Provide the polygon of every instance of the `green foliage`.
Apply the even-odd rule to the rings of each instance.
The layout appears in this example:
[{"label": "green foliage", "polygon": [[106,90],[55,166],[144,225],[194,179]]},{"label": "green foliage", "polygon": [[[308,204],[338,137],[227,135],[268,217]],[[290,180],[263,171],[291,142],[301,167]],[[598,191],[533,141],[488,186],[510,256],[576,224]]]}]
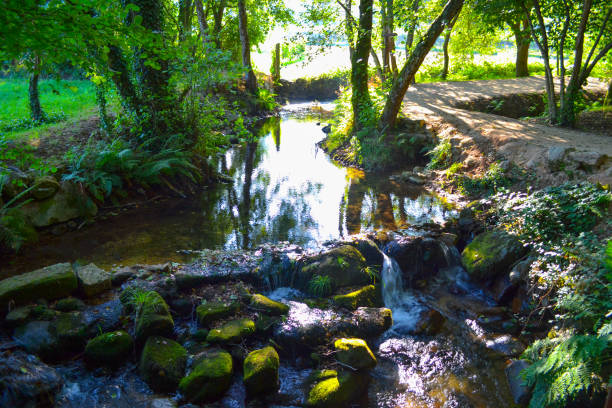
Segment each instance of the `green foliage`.
[{"label": "green foliage", "polygon": [[462,193],[468,195],[489,195],[511,185],[513,180],[505,174],[507,173],[502,168],[498,162],[492,164],[484,175],[476,177],[460,176],[456,177],[456,182],[457,186]]},{"label": "green foliage", "polygon": [[310,294],[316,297],[324,297],[329,296],[332,292],[332,282],[330,276],[315,275],[317,276],[312,277],[308,284],[308,290]]},{"label": "green foliage", "polygon": [[558,337],[551,339],[538,340],[524,352],[523,357],[534,363],[523,372],[527,384],[534,387],[529,408],[557,407],[565,407],[569,401],[579,398],[588,399],[592,393],[604,391],[607,378],[601,378],[604,366],[611,363],[612,337],[608,334],[598,336],[594,335],[573,335],[566,338]]},{"label": "green foliage", "polygon": [[259,88],[257,97],[258,103],[263,111],[272,111],[278,107],[278,105],[275,99],[276,95],[264,88]]},{"label": "green foliage", "polygon": [[452,147],[451,143],[449,139],[444,139],[439,142],[432,150],[426,154],[431,157],[429,162],[426,167],[429,169],[444,169],[449,167],[452,163]]},{"label": "green foliage", "polygon": [[[473,80],[496,79],[506,79],[515,77],[515,64],[511,62],[505,63],[491,63],[487,61],[483,61],[482,63],[466,62],[452,66],[446,81],[462,81]],[[416,76],[417,82],[436,82],[441,81],[442,64],[438,62],[421,66]],[[529,66],[530,75],[544,75],[544,66],[540,63],[531,63]]]}]

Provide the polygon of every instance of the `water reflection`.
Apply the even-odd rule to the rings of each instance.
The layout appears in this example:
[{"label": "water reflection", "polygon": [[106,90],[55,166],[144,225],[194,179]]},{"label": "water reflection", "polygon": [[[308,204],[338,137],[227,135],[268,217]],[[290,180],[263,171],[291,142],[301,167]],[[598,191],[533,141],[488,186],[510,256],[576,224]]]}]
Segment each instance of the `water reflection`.
[{"label": "water reflection", "polygon": [[262,122],[257,141],[233,148],[217,161],[218,170],[230,176],[234,183],[208,189],[196,200],[168,201],[101,221],[84,230],[55,237],[47,237],[36,247],[28,248],[17,258],[0,275],[19,273],[56,262],[72,261],[91,262],[107,268],[115,264],[156,263],[171,260],[184,261],[176,255],[178,250],[207,248],[248,249],[269,242],[289,241],[309,248],[320,242],[372,229],[395,229],[417,223],[442,221],[451,213],[440,200],[416,188],[409,188],[390,181],[387,177],[369,177],[358,171],[334,164],[315,144],[325,136],[317,124],[324,119],[290,113]]}]

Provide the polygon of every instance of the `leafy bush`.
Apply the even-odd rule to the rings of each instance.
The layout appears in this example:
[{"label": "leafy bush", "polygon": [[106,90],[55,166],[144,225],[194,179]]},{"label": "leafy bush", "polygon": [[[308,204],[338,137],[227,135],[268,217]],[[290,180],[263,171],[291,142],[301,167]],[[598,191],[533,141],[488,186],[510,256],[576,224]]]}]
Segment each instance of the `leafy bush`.
[{"label": "leafy bush", "polygon": [[493,163],[484,175],[478,177],[458,176],[456,182],[459,189],[463,194],[470,195],[477,195],[482,194],[489,195],[505,187],[509,187],[512,183],[512,179],[506,175],[506,173],[499,163]]},{"label": "leafy bush", "polygon": [[452,147],[451,143],[449,139],[444,139],[430,151],[426,154],[431,157],[430,162],[425,166],[429,169],[444,169],[449,167],[452,163]]}]

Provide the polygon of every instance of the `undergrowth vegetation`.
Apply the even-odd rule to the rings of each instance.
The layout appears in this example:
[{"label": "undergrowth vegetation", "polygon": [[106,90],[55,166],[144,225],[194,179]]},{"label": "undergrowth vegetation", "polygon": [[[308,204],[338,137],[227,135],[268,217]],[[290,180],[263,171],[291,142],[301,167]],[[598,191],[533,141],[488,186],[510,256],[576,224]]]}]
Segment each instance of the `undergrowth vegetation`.
[{"label": "undergrowth vegetation", "polygon": [[582,401],[586,405],[597,395],[601,396],[611,378],[612,326],[612,242],[610,234],[612,222],[609,217],[609,208],[612,198],[609,191],[588,183],[580,183],[548,188],[531,193],[500,193],[491,198],[497,224],[516,234],[522,242],[532,248],[533,257],[529,278],[533,309],[529,319],[549,321],[552,327],[546,339],[535,341],[522,356],[533,363],[524,373],[527,383],[535,387],[529,407],[563,407],[570,401]]},{"label": "undergrowth vegetation", "polygon": [[[446,80],[451,81],[483,80],[488,79],[507,79],[516,77],[516,69],[515,64],[511,62],[503,63],[492,63],[484,60],[482,63],[466,62],[461,62],[460,64],[452,65]],[[443,64],[440,62],[422,66],[416,76],[416,82],[433,82],[442,81]],[[533,63],[529,64],[529,75],[544,75],[544,66],[540,63]]]}]

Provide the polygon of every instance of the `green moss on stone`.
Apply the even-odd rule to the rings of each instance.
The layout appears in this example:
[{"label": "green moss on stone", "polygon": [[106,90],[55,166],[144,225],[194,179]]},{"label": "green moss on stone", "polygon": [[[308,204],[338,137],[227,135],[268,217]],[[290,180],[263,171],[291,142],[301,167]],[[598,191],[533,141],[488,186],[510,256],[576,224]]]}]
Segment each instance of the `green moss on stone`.
[{"label": "green moss on stone", "polygon": [[336,353],[335,355],[337,360],[357,370],[366,369],[371,369],[376,365],[377,361],[374,355],[364,340],[356,338],[343,338],[335,341],[334,346]]},{"label": "green moss on stone", "polygon": [[240,308],[239,302],[235,302],[228,304],[217,302],[208,302],[197,307],[196,311],[199,323],[204,326],[208,326],[216,321],[230,317],[236,314]]},{"label": "green moss on stone", "polygon": [[303,267],[300,273],[300,282],[305,286],[313,276],[326,276],[330,278],[334,289],[344,287],[364,285],[369,283],[370,279],[369,275],[365,272],[366,262],[364,258],[357,249],[350,245],[346,245],[331,250],[325,253],[312,258],[308,261],[307,265]]},{"label": "green moss on stone", "polygon": [[273,347],[268,347],[250,352],[243,363],[244,381],[248,395],[255,395],[276,390],[279,384],[279,367],[280,363],[278,354]]},{"label": "green moss on stone", "polygon": [[133,350],[134,344],[132,337],[124,331],[116,331],[103,334],[92,339],[87,344],[85,350],[85,359],[88,364],[96,366],[108,366],[115,367],[121,365]]},{"label": "green moss on stone", "polygon": [[279,302],[274,301],[263,295],[259,294],[251,295],[251,299],[250,303],[251,307],[266,314],[276,316],[287,314],[289,310],[289,306]]},{"label": "green moss on stone", "polygon": [[139,300],[140,304],[136,305],[137,310],[135,334],[136,341],[141,344],[150,336],[156,335],[159,336],[171,336],[174,329],[174,323],[168,307],[163,298],[157,292],[151,291],[145,293]]},{"label": "green moss on stone", "polygon": [[179,383],[185,372],[187,359],[187,352],[181,345],[174,341],[160,336],[153,336],[148,338],[141,355],[139,370],[141,376],[154,391],[161,392],[173,392]]},{"label": "green moss on stone", "polygon": [[59,344],[63,351],[69,353],[82,351],[86,344],[89,333],[89,328],[82,312],[70,312],[68,313],[61,313],[58,317],[52,324],[59,342]]},{"label": "green moss on stone", "polygon": [[342,295],[333,296],[333,301],[338,305],[354,311],[359,307],[375,307],[380,305],[379,292],[374,285],[369,285],[355,291]]},{"label": "green moss on stone", "polygon": [[476,236],[472,242],[468,244],[462,253],[462,261],[469,275],[477,279],[484,280],[490,280],[503,273],[507,273],[512,264],[519,260],[527,251],[516,237],[504,231],[494,230]]},{"label": "green moss on stone", "polygon": [[244,319],[233,320],[216,329],[210,331],[207,337],[207,341],[210,343],[218,343],[222,344],[233,343],[238,343],[255,332],[255,324],[252,320],[244,318]]},{"label": "green moss on stone", "polygon": [[52,300],[68,296],[77,289],[77,279],[72,267],[69,263],[63,263],[50,266],[31,272],[16,276],[0,281],[0,307],[6,308],[7,304],[12,301],[20,305],[40,299]]},{"label": "green moss on stone", "polygon": [[332,408],[346,406],[367,390],[367,378],[362,376],[345,372],[341,372],[335,376],[330,376],[316,383],[309,393],[306,404],[308,407],[317,408]]},{"label": "green moss on stone", "polygon": [[230,354],[222,351],[211,353],[198,362],[191,373],[180,381],[179,388],[184,395],[187,401],[197,403],[214,400],[222,396],[231,385],[233,370],[232,358]]},{"label": "green moss on stone", "polygon": [[85,306],[84,302],[79,299],[73,297],[70,297],[59,300],[56,304],[55,309],[59,311],[66,312],[84,310]]}]

